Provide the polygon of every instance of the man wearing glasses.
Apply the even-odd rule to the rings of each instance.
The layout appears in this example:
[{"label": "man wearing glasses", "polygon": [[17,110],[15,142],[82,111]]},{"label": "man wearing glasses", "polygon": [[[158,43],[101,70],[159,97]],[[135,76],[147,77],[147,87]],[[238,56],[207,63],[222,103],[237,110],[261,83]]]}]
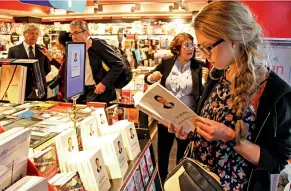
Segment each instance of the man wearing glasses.
[{"label": "man wearing glasses", "polygon": [[[40,31],[38,27],[32,24],[29,24],[25,25],[23,30],[24,42],[20,44],[10,48],[8,52],[8,58],[27,59],[37,59],[39,62],[40,69],[45,88],[46,90],[46,84],[45,77],[51,70],[50,63],[48,59],[45,55],[44,56],[40,50],[41,49],[42,49],[40,45],[36,44]],[[26,86],[26,90],[25,95],[26,99],[30,94],[34,94],[34,90],[31,85],[35,83],[33,78],[33,71],[32,73],[33,68],[29,65],[27,72],[27,79],[26,84],[31,84]],[[46,98],[46,94],[42,99],[45,100]]]},{"label": "man wearing glasses", "polygon": [[[74,42],[86,42],[86,53],[85,76],[85,93],[80,99],[80,101],[85,102],[93,101],[102,102],[109,102],[116,99],[116,94],[115,89],[113,85],[116,80],[122,72],[124,64],[121,58],[116,55],[114,50],[104,41],[100,39],[95,39],[91,38],[89,33],[88,24],[84,21],[76,20],[71,22],[70,27],[70,34]],[[102,65],[101,60],[105,62],[110,69],[106,70]]]}]

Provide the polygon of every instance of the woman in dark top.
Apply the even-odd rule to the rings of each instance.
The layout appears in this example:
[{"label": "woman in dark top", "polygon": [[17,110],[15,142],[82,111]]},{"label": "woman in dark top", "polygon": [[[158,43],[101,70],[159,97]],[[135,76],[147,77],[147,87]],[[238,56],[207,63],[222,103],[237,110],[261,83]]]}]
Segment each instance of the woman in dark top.
[{"label": "woman in dark top", "polygon": [[[145,83],[152,84],[160,80],[161,80],[161,84],[165,87],[184,103],[186,105],[192,109],[195,110],[200,96],[202,91],[202,68],[203,62],[199,61],[194,58],[194,48],[193,37],[189,34],[185,33],[181,33],[174,37],[173,41],[171,42],[170,49],[174,56],[163,58],[161,64],[157,66],[154,70],[145,76]],[[161,124],[158,124],[158,163],[160,175],[163,180],[167,177],[168,171],[169,156],[173,143],[175,136],[169,133],[166,127]],[[186,140],[175,139],[177,140],[177,148],[176,163],[183,157],[183,154],[189,142]]]},{"label": "woman in dark top", "polygon": [[57,84],[59,84],[59,94],[58,99],[61,100],[62,96],[64,93],[64,81],[65,73],[63,65],[64,61],[65,50],[66,42],[72,41],[72,37],[70,37],[70,33],[69,33],[65,31],[61,31],[58,37],[58,39],[56,43],[56,47],[60,50],[62,54],[62,58],[58,59],[53,58],[52,56],[46,48],[45,50],[45,48],[41,50],[43,54],[47,56],[50,61],[50,64],[55,66],[59,71],[59,74],[56,85]]}]

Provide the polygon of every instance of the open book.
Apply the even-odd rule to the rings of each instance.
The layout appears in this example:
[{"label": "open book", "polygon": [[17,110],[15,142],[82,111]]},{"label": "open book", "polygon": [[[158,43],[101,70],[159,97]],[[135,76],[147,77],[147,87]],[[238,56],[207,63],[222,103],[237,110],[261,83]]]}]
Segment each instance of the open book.
[{"label": "open book", "polygon": [[158,83],[154,83],[145,93],[137,93],[134,97],[135,103],[135,107],[145,113],[157,120],[158,122],[163,124],[167,127],[171,122],[173,125],[175,129],[180,125],[182,125],[184,133],[188,133],[195,130],[195,125],[192,123],[196,120],[203,122],[203,119],[200,117],[193,111],[164,87]]}]

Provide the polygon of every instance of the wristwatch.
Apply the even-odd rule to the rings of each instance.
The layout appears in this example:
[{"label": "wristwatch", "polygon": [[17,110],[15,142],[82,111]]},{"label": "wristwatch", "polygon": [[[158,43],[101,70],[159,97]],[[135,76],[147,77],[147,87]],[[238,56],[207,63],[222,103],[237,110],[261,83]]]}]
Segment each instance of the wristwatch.
[{"label": "wristwatch", "polygon": [[231,147],[235,147],[237,145],[236,141],[235,137],[236,139],[235,135],[234,138],[224,143],[228,146]]}]

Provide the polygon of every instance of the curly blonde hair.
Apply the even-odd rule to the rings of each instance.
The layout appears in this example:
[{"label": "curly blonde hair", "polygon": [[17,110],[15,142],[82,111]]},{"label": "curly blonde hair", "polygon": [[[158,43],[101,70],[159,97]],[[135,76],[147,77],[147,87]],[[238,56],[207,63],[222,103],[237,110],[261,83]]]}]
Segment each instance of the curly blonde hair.
[{"label": "curly blonde hair", "polygon": [[217,1],[209,4],[200,11],[196,17],[194,23],[194,28],[211,37],[218,39],[223,39],[227,42],[234,42],[238,43],[239,49],[239,55],[234,59],[238,69],[234,75],[234,77],[231,81],[232,108],[239,120],[237,121],[235,129],[236,133],[236,140],[237,142],[247,137],[248,133],[248,129],[241,119],[250,101],[252,95],[256,90],[260,82],[261,70],[266,63],[262,52],[260,52],[258,47],[262,45],[262,30],[260,25],[256,21],[249,8],[239,1]]}]

